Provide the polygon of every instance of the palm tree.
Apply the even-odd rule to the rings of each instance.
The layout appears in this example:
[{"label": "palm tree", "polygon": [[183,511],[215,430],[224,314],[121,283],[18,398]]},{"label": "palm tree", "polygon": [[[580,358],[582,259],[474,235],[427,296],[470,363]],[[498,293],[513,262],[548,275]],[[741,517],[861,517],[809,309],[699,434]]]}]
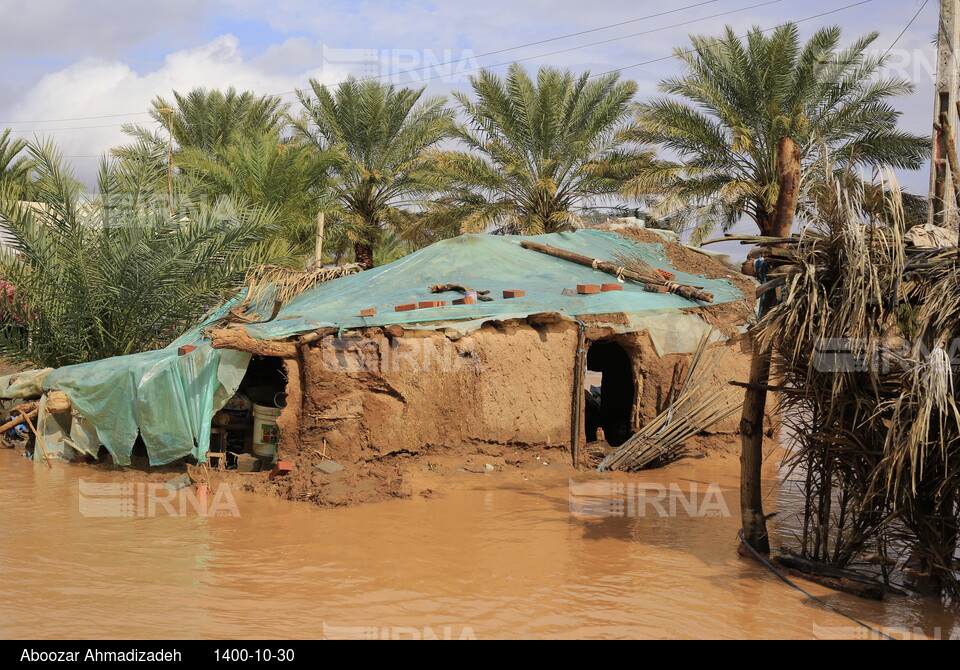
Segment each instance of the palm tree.
[{"label": "palm tree", "polygon": [[695,242],[718,226],[726,230],[744,215],[754,221],[762,234],[769,234],[778,193],[775,153],[779,139],[790,136],[801,151],[802,182],[810,177],[813,167],[829,158],[838,170],[883,164],[898,168],[919,169],[929,147],[927,138],[897,130],[900,113],[891,106],[890,99],[912,92],[913,84],[902,78],[877,76],[885,56],[867,53],[878,33],[865,35],[846,48],[840,48],[840,27],[822,28],[802,45],[795,24],[785,24],[767,36],[757,27],[741,40],[729,26],[721,37],[692,36],[692,48],[675,52],[686,68],[682,75],[662,81],[660,87],[666,95],[638,105],[636,128],[627,135],[635,141],[654,144],[675,154],[678,160],[651,163],[624,186],[624,195],[661,194],[658,214],[680,213],[681,228],[691,228]]},{"label": "palm tree", "polygon": [[283,142],[275,129],[256,136],[236,137],[221,147],[216,155],[191,147],[184,149],[178,157],[178,166],[186,180],[195,184],[214,200],[225,195],[236,201],[271,210],[280,229],[281,238],[287,240],[300,255],[309,255],[313,250],[317,214],[327,181],[326,174],[328,166],[323,154],[304,144]]},{"label": "palm tree", "polygon": [[[272,131],[280,131],[285,123],[286,105],[277,97],[261,96],[249,91],[239,93],[232,87],[225,91],[196,88],[184,95],[173,91],[173,102],[161,97],[154,98],[149,113],[153,119],[165,129],[169,128],[178,149],[192,148],[214,154],[223,147],[239,137],[257,137]],[[158,133],[134,124],[124,124],[123,132],[149,143],[160,143],[165,146],[166,132]],[[169,115],[162,110],[172,110]]]},{"label": "palm tree", "polygon": [[185,94],[173,93],[173,103],[161,97],[154,98],[150,113],[158,125],[152,128],[138,125],[124,125],[123,131],[133,140],[110,151],[117,161],[111,170],[115,190],[142,202],[167,200],[168,178],[168,141],[173,136],[174,180],[178,196],[187,200],[176,207],[203,199],[213,202],[224,195],[241,205],[268,208],[276,217],[275,237],[269,241],[275,254],[285,247],[288,254],[302,257],[307,249],[312,249],[317,190],[323,170],[310,150],[284,142],[280,134],[287,122],[286,107],[279,98],[229,89],[225,91],[196,88]]},{"label": "palm tree", "polygon": [[96,198],[86,198],[55,150],[50,144],[29,148],[37,178],[34,183],[41,205],[25,203],[0,193],[0,218],[11,245],[0,252],[0,280],[15,288],[15,295],[4,304],[7,318],[0,326],[0,355],[9,360],[53,367],[146,350],[166,344],[235,290],[252,264],[284,262],[289,259],[272,257],[263,241],[275,234],[270,213],[260,209],[238,207],[225,198],[215,204],[184,205],[188,199],[178,198],[180,208],[171,214],[165,201],[151,201],[116,190],[124,184],[109,163],[102,163]]},{"label": "palm tree", "polygon": [[27,142],[22,139],[10,137],[11,133],[10,129],[5,129],[0,135],[0,190],[7,189],[15,189],[21,196],[29,183],[29,176],[31,168],[31,164],[28,158],[20,155],[27,146]]},{"label": "palm tree", "polygon": [[273,132],[279,132],[285,123],[287,106],[275,97],[258,95],[249,91],[239,93],[231,87],[225,91],[196,88],[184,95],[174,91],[174,103],[159,96],[153,100],[149,114],[159,126],[152,128],[137,124],[124,124],[121,130],[132,138],[132,142],[113,148],[110,153],[120,161],[115,170],[137,190],[152,183],[155,195],[159,196],[167,191],[168,150],[172,148],[174,164],[178,164],[181,152],[188,149],[215,157],[233,142],[246,139],[256,139]]},{"label": "palm tree", "polygon": [[423,89],[399,88],[372,80],[360,80],[350,77],[333,89],[310,80],[312,95],[298,90],[298,96],[306,115],[294,120],[293,126],[300,138],[326,157],[333,181],[329,195],[331,203],[327,212],[352,242],[356,261],[366,269],[374,265],[374,250],[385,231],[391,230],[403,237],[417,219],[410,206],[424,207],[424,197],[445,187],[443,175],[432,168],[429,151],[451,134],[452,111],[446,108],[443,97],[423,98]]},{"label": "palm tree", "polygon": [[475,100],[462,93],[453,93],[468,121],[457,127],[456,136],[471,151],[441,153],[438,167],[452,178],[455,188],[441,203],[449,220],[458,222],[463,232],[480,232],[493,225],[512,231],[532,234],[576,228],[581,222],[579,211],[587,201],[617,195],[624,181],[635,173],[639,165],[650,160],[650,153],[622,139],[636,85],[633,81],[620,81],[616,73],[591,79],[588,72],[579,75],[550,68],[539,69],[535,83],[521,66],[512,64],[505,79],[485,70],[471,79]]}]

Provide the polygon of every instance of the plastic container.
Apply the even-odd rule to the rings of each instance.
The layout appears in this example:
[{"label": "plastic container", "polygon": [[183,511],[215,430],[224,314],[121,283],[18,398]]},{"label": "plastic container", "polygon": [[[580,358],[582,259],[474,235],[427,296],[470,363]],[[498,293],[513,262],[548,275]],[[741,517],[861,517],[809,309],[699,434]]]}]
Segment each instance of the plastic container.
[{"label": "plastic container", "polygon": [[277,426],[277,417],[282,413],[280,408],[264,406],[254,403],[253,408],[254,427],[252,449],[253,453],[258,456],[267,457],[275,455],[279,437],[279,430]]}]

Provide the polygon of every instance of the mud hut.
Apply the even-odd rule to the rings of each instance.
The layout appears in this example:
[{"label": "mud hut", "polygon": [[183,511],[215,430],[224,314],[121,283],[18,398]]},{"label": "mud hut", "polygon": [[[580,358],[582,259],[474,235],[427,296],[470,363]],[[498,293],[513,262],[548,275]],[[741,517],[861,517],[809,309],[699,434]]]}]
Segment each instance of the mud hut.
[{"label": "mud hut", "polygon": [[[85,426],[93,427],[96,439],[69,440],[69,425],[62,426],[67,446],[94,454],[101,443],[116,464],[127,465],[139,437],[152,466],[187,457],[205,462],[210,446],[210,426],[215,413],[239,390],[257,402],[283,405],[278,418],[279,449],[284,459],[316,460],[321,455],[353,468],[450,449],[553,449],[568,463],[577,447],[596,439],[600,430],[615,447],[667,406],[686,359],[705,334],[731,351],[715,374],[719,382],[743,377],[749,360],[740,350],[739,336],[751,315],[749,280],[720,262],[640,228],[631,232],[592,230],[527,237],[467,235],[439,242],[387,265],[320,284],[291,298],[271,284],[251,287],[166,349],[47,371],[30,385],[64,392]],[[652,266],[676,275],[675,281],[700,286],[714,297],[710,304],[645,289],[644,285],[520,247],[520,240],[533,240],[607,262],[625,251],[641,254]],[[724,443],[737,428],[732,418],[713,429]],[[608,290],[584,295],[577,286],[604,284]],[[706,449],[711,436],[701,435],[692,447]]]}]

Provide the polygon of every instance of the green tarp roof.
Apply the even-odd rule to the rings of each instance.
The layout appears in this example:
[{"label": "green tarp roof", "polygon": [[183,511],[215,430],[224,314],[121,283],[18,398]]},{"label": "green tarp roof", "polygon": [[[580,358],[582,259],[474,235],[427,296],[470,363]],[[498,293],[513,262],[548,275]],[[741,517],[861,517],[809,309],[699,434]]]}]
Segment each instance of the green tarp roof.
[{"label": "green tarp roof", "polygon": [[[285,305],[273,322],[245,326],[252,338],[278,339],[324,327],[350,328],[394,324],[432,328],[448,325],[468,331],[491,319],[520,318],[534,313],[551,312],[572,315],[651,312],[691,307],[697,304],[673,294],[648,293],[639,285],[627,281],[621,290],[586,296],[564,296],[561,291],[579,284],[615,282],[614,278],[602,272],[519,247],[519,239],[528,239],[612,262],[617,251],[639,250],[653,266],[676,271],[677,281],[701,285],[715,296],[714,305],[744,298],[729,280],[709,280],[683,273],[667,263],[662,245],[633,242],[614,233],[588,230],[520,238],[515,236],[465,235],[439,242],[387,265],[318,285]],[[95,426],[100,439],[120,465],[129,464],[132,447],[138,432],[142,435],[152,464],[163,464],[190,454],[203,461],[208,447],[212,414],[238,389],[250,355],[211,348],[199,333],[241,298],[225,305],[215,316],[165,349],[60,368],[49,373],[43,381],[44,389],[62,389],[82,415]],[[459,306],[449,304],[459,293],[430,294],[428,286],[451,282],[490,292],[495,301]],[[448,306],[403,312],[393,311],[396,305],[426,300],[447,300]],[[525,297],[501,300],[502,290],[525,290]],[[177,356],[177,347],[189,342],[200,346],[185,356]],[[374,317],[362,318],[359,311],[371,308],[378,310]],[[270,314],[271,308],[253,306],[249,311]]]},{"label": "green tarp roof", "polygon": [[[625,282],[622,291],[571,297],[561,295],[564,288],[576,288],[577,284],[599,284],[617,281],[612,275],[519,247],[524,238],[604,260],[614,261],[614,255],[629,250],[640,251],[652,265],[676,272],[677,281],[702,285],[715,296],[714,304],[743,299],[739,291],[728,280],[708,280],[673,269],[667,262],[662,245],[634,242],[617,234],[592,230],[525,237],[513,236],[465,235],[441,241],[387,265],[319,285],[286,305],[273,322],[246,327],[252,338],[273,339],[330,326],[342,328],[522,316],[544,311],[580,315],[685,308],[699,304],[675,295],[646,292],[637,283]],[[455,283],[488,291],[495,301],[457,306],[450,303],[461,295],[455,292],[430,294],[429,285]],[[393,311],[397,305],[430,300],[446,300],[447,306],[404,312]],[[502,290],[525,290],[525,297],[501,300]],[[378,310],[374,317],[362,318],[359,311],[371,308]],[[270,314],[270,306],[264,305],[250,311]]]}]

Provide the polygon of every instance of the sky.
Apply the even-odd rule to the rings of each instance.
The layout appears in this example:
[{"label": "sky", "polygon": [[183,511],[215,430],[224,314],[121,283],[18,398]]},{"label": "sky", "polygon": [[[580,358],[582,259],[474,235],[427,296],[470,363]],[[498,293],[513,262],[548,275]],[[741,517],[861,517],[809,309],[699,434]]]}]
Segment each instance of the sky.
[{"label": "sky", "polygon": [[[469,75],[483,66],[501,72],[514,60],[532,69],[546,65],[596,73],[617,70],[638,83],[640,99],[657,93],[658,82],[682,71],[671,50],[689,45],[689,34],[717,35],[728,24],[740,35],[755,25],[765,29],[795,20],[804,38],[823,26],[841,25],[846,43],[871,30],[880,33],[873,45],[878,54],[890,49],[889,73],[911,78],[917,89],[894,103],[903,113],[902,128],[925,134],[930,133],[938,1],[922,0],[597,0],[593,2],[510,0],[386,0],[353,2],[321,0],[167,0],[163,2],[88,0],[0,0],[0,129],[7,127],[26,139],[51,139],[74,164],[77,176],[90,184],[101,153],[125,140],[120,124],[151,121],[145,112],[153,98],[196,87],[249,89],[262,94],[282,94],[285,101],[295,102],[294,90],[307,87],[310,79],[333,85],[349,74],[379,77],[397,84],[425,86],[434,95],[469,89]],[[926,191],[929,175],[923,170],[899,175],[902,183],[916,192]]]}]

